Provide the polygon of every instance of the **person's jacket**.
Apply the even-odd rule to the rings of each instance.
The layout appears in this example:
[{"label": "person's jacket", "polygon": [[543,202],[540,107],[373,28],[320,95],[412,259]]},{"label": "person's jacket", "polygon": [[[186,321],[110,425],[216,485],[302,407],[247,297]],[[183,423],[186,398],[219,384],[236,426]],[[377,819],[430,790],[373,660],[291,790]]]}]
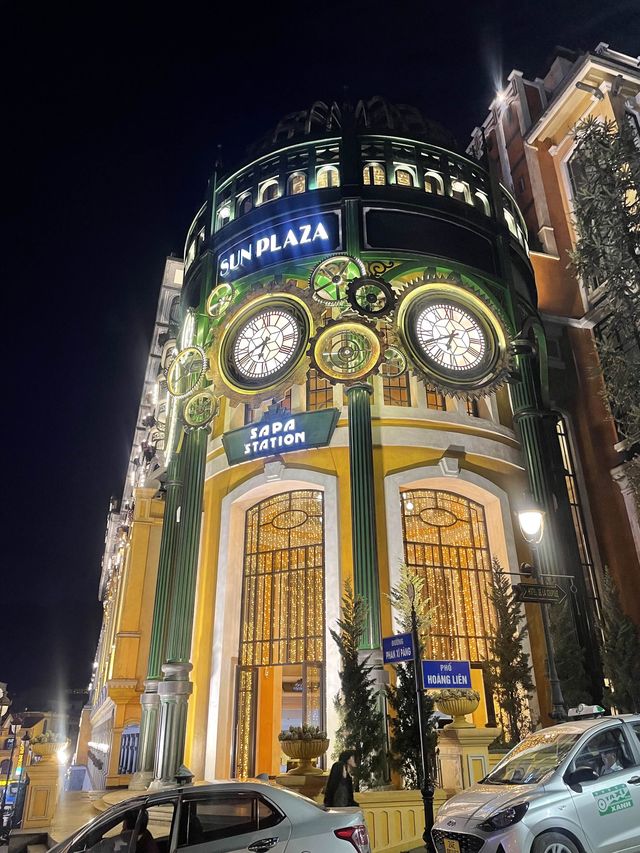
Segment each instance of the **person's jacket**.
[{"label": "person's jacket", "polygon": [[[345,806],[358,806],[353,796],[353,780],[344,763],[340,762],[335,762],[331,768],[325,790],[324,799],[324,803],[326,807]],[[344,786],[346,795],[347,802],[336,804],[336,795],[341,786]],[[346,771],[346,779],[343,772]]]}]

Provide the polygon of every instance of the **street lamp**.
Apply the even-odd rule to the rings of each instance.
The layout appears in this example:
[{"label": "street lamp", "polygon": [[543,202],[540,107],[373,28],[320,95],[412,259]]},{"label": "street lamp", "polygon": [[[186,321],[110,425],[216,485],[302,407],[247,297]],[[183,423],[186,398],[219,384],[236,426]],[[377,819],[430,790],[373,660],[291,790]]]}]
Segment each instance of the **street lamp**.
[{"label": "street lamp", "polygon": [[[548,677],[551,695],[552,709],[550,715],[551,719],[559,722],[567,719],[566,707],[556,667],[555,654],[548,610],[549,603],[541,603],[541,612],[546,649],[548,668]],[[524,539],[535,548],[542,540],[544,529],[544,511],[532,504],[518,511],[518,518],[520,529]],[[538,568],[534,565],[522,563],[520,568],[522,574],[529,574],[537,584],[542,581]]]},{"label": "street lamp", "polygon": [[423,836],[425,847],[429,853],[437,853],[434,848],[431,833],[434,823],[434,792],[435,786],[431,774],[431,758],[423,723],[422,695],[424,690],[422,668],[422,657],[418,629],[418,620],[415,605],[416,591],[413,582],[408,582],[407,587],[407,595],[411,608],[411,631],[414,654],[414,672],[417,718],[420,742],[420,751],[422,778],[421,792],[423,801],[425,824]]}]

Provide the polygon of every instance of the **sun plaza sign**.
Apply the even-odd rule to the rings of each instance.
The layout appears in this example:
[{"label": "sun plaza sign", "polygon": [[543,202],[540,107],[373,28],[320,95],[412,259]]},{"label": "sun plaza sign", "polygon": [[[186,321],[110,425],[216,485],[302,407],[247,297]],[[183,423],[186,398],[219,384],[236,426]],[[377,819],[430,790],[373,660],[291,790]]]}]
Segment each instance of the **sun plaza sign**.
[{"label": "sun plaza sign", "polygon": [[267,412],[260,422],[227,432],[221,438],[229,464],[235,464],[261,457],[265,457],[329,444],[339,417],[339,409],[330,409],[294,414],[280,411],[273,413]]},{"label": "sun plaza sign", "polygon": [[307,255],[335,251],[340,248],[340,225],[338,213],[328,213],[321,216],[311,216],[288,221],[252,235],[246,240],[235,244],[232,248],[221,253],[219,257],[218,268],[219,277],[224,280],[235,276],[244,275],[279,261],[293,259]]}]

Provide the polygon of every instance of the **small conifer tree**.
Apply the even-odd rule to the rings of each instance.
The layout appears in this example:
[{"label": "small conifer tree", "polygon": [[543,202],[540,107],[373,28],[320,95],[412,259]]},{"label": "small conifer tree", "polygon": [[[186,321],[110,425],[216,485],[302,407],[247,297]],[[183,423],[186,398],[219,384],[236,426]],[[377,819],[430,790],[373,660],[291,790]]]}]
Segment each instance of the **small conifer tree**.
[{"label": "small conifer tree", "polygon": [[[394,713],[390,718],[391,766],[403,776],[405,788],[422,788],[420,745],[420,737],[418,725],[413,661],[396,666],[396,685],[387,687],[388,703]],[[389,597],[397,615],[400,630],[407,633],[411,631],[411,603],[408,585],[413,584],[415,610],[417,615],[420,645],[424,648],[431,621],[431,612],[428,599],[424,596],[424,579],[402,564],[399,583],[392,589]],[[421,709],[430,760],[434,760],[437,737],[433,716],[434,702],[424,691],[421,696]],[[433,777],[435,769],[432,765],[429,773]]]},{"label": "small conifer tree", "polygon": [[490,658],[486,665],[489,686],[500,708],[500,717],[503,727],[502,742],[509,745],[519,742],[530,730],[530,718],[527,697],[534,689],[529,658],[522,645],[528,631],[522,612],[521,605],[516,599],[509,579],[498,559],[494,557],[492,561],[493,592],[489,595],[495,609],[496,623],[495,633],[489,644]]},{"label": "small conifer tree", "polygon": [[620,713],[636,713],[640,711],[640,640],[636,626],[622,610],[617,589],[609,573],[605,571],[602,597],[603,619],[602,629],[603,635],[602,656],[604,673],[609,683],[606,698]]},{"label": "small conifer tree", "polygon": [[549,606],[549,611],[555,656],[556,668],[567,710],[581,703],[591,704],[593,700],[592,690],[585,666],[585,651],[580,645],[571,608],[571,602],[568,596],[563,603]]},{"label": "small conifer tree", "polygon": [[353,773],[355,791],[379,785],[385,762],[385,734],[383,714],[379,707],[378,694],[372,674],[373,667],[369,665],[369,656],[364,657],[358,650],[365,629],[367,614],[367,604],[360,595],[355,595],[349,581],[344,586],[341,617],[338,621],[338,631],[331,629],[330,633],[338,648],[341,663],[339,674],[342,689],[334,699],[340,722],[336,735],[335,757],[344,749],[354,749],[358,768]]}]

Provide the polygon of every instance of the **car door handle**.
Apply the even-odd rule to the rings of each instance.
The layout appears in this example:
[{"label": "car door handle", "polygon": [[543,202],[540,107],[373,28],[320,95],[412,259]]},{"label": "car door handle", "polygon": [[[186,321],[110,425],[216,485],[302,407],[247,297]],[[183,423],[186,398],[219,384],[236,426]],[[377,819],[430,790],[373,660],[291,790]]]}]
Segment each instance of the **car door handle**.
[{"label": "car door handle", "polygon": [[626,781],[630,784],[640,784],[640,776],[635,776],[631,778]]},{"label": "car door handle", "polygon": [[261,839],[248,846],[248,850],[252,851],[252,853],[265,853],[277,844],[279,840],[279,837],[269,838]]}]

